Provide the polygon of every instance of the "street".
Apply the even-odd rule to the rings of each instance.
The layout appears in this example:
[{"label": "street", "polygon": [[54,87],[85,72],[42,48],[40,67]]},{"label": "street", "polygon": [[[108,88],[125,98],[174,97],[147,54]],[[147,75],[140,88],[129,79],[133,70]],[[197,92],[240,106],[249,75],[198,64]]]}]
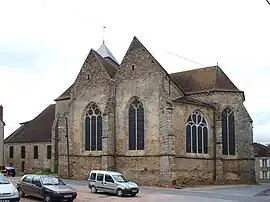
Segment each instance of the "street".
[{"label": "street", "polygon": [[[160,188],[144,187],[140,187],[140,193],[135,197],[122,197],[122,198],[112,195],[103,193],[91,194],[88,188],[86,181],[72,180],[64,180],[67,184],[75,188],[78,194],[77,199],[73,202],[84,202],[88,201],[103,202],[107,201],[114,202],[120,202],[124,201],[139,202],[151,201],[156,202],[164,202],[162,201],[176,202],[180,201],[185,202],[196,202],[201,200],[211,202],[265,202],[270,200],[270,184],[253,185],[225,186],[212,186],[196,188],[172,189]],[[22,202],[41,201],[41,200],[30,197],[26,197],[21,199]],[[19,179],[18,177],[10,178],[10,179],[15,185]]]}]

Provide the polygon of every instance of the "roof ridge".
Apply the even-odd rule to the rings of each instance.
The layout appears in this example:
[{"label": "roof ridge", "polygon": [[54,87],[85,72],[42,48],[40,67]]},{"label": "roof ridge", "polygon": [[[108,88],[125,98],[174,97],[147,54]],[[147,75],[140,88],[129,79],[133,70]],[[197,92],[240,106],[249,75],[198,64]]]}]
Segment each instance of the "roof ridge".
[{"label": "roof ridge", "polygon": [[213,68],[218,67],[216,65],[214,66],[210,66],[198,68],[196,68],[188,70],[181,71],[172,73],[169,74],[171,75],[179,73],[183,73],[197,70],[203,70],[209,68]]}]

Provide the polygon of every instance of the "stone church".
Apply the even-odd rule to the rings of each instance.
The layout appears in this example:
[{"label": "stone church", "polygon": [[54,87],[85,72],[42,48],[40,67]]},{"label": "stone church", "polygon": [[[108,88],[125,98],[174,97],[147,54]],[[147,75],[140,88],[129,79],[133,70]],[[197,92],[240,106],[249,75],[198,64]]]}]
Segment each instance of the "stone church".
[{"label": "stone church", "polygon": [[237,183],[252,183],[255,179],[253,145],[253,131],[252,120],[244,105],[245,97],[244,92],[238,89],[219,66],[208,67],[170,74],[166,71],[136,37],[134,37],[120,65],[104,43],[97,51],[91,49],[74,83],[60,96],[56,99],[55,112],[55,118],[52,129],[52,169],[57,172],[63,177],[69,177],[77,179],[87,179],[89,172],[93,169],[115,170],[121,172],[128,178],[145,185],[169,186],[176,183],[182,184]]}]

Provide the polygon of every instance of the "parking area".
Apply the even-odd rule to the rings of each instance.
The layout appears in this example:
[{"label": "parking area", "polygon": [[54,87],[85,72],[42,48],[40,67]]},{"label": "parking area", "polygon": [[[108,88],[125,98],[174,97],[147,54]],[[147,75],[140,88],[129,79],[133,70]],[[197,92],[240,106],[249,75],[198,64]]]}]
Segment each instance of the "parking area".
[{"label": "parking area", "polygon": [[[102,193],[92,194],[88,188],[86,181],[68,180],[63,180],[68,184],[74,188],[75,188],[78,194],[77,199],[73,202],[85,202],[89,201],[100,202],[122,202],[126,201],[135,202],[146,202],[150,201],[155,202],[162,202],[166,201],[171,202],[196,202],[200,201],[217,202],[265,202],[269,202],[270,196],[270,185],[267,184],[263,185],[256,185],[248,186],[250,185],[240,186],[222,186],[194,188],[179,189],[168,189],[148,187],[140,187],[140,193],[135,197],[118,197],[114,195],[106,194]],[[21,202],[43,201],[41,200],[29,197],[21,198]],[[16,177],[10,179],[14,185],[20,178]]]}]

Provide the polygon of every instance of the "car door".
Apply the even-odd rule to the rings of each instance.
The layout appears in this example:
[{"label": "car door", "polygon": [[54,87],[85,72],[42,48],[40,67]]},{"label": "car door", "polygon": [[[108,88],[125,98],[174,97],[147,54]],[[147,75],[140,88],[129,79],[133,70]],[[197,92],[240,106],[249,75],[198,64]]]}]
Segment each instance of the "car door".
[{"label": "car door", "polygon": [[32,176],[28,176],[30,175],[26,176],[22,179],[21,183],[20,187],[21,185],[21,188],[22,192],[28,195],[32,195],[29,193],[31,193],[32,187]]},{"label": "car door", "polygon": [[104,182],[104,186],[107,192],[114,193],[116,192],[116,184],[113,179],[111,175],[107,174],[105,174]]},{"label": "car door", "polygon": [[97,173],[96,184],[96,188],[101,191],[106,191],[104,188],[104,174],[100,173]]},{"label": "car door", "polygon": [[34,178],[33,176],[32,183],[32,194],[30,195],[37,197],[42,198],[42,186],[41,181],[39,177],[35,176]]}]

